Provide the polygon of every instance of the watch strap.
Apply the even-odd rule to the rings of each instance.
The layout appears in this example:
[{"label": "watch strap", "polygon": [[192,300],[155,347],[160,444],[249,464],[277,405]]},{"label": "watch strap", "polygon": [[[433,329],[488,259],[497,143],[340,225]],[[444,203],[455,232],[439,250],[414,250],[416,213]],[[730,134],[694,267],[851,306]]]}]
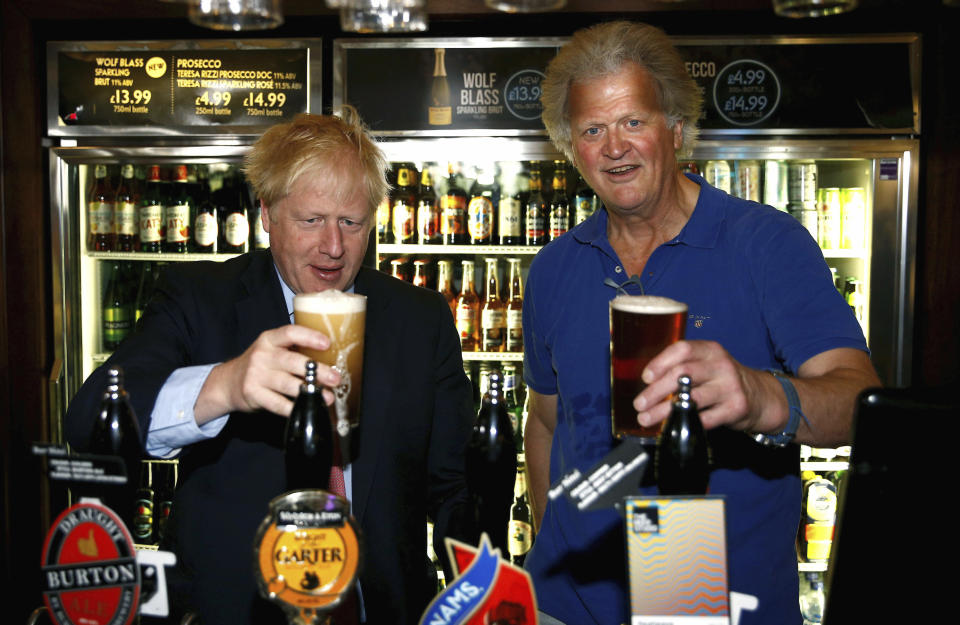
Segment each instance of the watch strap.
[{"label": "watch strap", "polygon": [[781,433],[772,435],[758,433],[752,436],[756,441],[766,446],[775,446],[784,447],[795,439],[801,418],[809,426],[809,421],[802,411],[799,396],[792,382],[782,371],[774,369],[766,370],[772,374],[784,390],[789,408],[789,415],[787,424]]}]

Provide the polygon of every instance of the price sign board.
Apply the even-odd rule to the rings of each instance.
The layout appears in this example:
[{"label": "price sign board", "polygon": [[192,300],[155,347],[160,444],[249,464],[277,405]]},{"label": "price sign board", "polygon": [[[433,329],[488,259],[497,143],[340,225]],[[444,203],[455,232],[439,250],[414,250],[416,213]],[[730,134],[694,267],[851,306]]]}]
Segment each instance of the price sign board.
[{"label": "price sign board", "polygon": [[354,105],[375,133],[386,136],[419,135],[545,135],[541,119],[541,85],[546,67],[565,40],[544,38],[518,39],[435,39],[339,40],[334,43],[334,107],[345,102]]},{"label": "price sign board", "polygon": [[99,134],[259,134],[264,128],[302,113],[320,109],[320,42],[316,40],[226,40],[163,42],[80,42],[48,44],[48,131],[51,136],[69,136]]},{"label": "price sign board", "polygon": [[858,134],[912,134],[919,131],[919,39],[916,35],[897,35],[841,37],[674,38],[689,73],[699,86],[704,98],[704,111],[699,123],[702,134],[807,134],[841,133]]},{"label": "price sign board", "polygon": [[[703,135],[760,134],[911,134],[919,132],[919,37],[915,34],[850,36],[674,37],[684,63],[704,96],[704,111],[699,123]],[[544,135],[540,105],[541,85],[547,65],[568,38],[427,39],[341,40],[334,41],[334,105],[352,103],[375,132],[384,136]]]}]

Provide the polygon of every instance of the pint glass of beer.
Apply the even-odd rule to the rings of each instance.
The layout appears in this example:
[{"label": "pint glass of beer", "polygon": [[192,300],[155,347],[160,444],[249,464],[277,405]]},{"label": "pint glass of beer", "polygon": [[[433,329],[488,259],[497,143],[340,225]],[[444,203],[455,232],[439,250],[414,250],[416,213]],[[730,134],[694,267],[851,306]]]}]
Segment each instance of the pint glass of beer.
[{"label": "pint glass of beer", "polygon": [[319,293],[300,294],[294,295],[294,317],[295,323],[324,333],[332,342],[327,350],[321,351],[300,347],[299,351],[316,361],[335,368],[341,375],[341,383],[334,389],[337,432],[345,437],[350,428],[359,425],[359,407],[362,383],[366,296],[335,290],[328,290]]},{"label": "pint glass of beer", "polygon": [[641,377],[643,371],[649,362],[669,345],[684,338],[688,306],[667,297],[618,295],[610,303],[611,401],[613,435],[618,438],[638,437],[649,443],[654,443],[661,426],[641,427],[637,420],[637,412],[633,406],[633,400],[646,386]]}]

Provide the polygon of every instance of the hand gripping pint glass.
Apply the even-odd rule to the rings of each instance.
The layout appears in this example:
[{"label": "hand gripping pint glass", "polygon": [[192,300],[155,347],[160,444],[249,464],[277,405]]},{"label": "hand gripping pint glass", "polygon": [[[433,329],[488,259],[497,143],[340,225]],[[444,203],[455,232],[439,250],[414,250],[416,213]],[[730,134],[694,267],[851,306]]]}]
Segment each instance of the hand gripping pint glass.
[{"label": "hand gripping pint glass", "polygon": [[684,337],[688,306],[667,297],[618,295],[610,303],[611,402],[613,435],[618,438],[637,437],[653,444],[659,432],[661,424],[651,427],[641,427],[637,420],[637,412],[633,406],[633,400],[646,386],[641,377],[643,371],[651,360],[668,346]]},{"label": "hand gripping pint glass", "polygon": [[295,323],[321,332],[330,338],[330,347],[323,352],[301,347],[299,351],[316,361],[337,369],[341,376],[341,383],[333,391],[336,399],[334,404],[337,430],[341,436],[346,436],[350,428],[359,425],[359,410],[362,382],[366,297],[362,295],[346,293],[335,290],[330,290],[317,293],[294,295],[294,313]]}]

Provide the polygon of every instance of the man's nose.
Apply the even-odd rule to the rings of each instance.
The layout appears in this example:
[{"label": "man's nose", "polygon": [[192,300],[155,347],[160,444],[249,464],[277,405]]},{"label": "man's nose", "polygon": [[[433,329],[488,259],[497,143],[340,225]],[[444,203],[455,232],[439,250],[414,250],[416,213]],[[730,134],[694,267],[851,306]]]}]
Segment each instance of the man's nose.
[{"label": "man's nose", "polygon": [[343,236],[338,223],[334,221],[325,223],[320,232],[320,236],[319,247],[321,252],[331,257],[337,258],[343,254]]},{"label": "man's nose", "polygon": [[624,138],[620,129],[613,126],[607,134],[605,148],[605,154],[609,157],[615,159],[621,158],[629,149],[629,144]]}]

